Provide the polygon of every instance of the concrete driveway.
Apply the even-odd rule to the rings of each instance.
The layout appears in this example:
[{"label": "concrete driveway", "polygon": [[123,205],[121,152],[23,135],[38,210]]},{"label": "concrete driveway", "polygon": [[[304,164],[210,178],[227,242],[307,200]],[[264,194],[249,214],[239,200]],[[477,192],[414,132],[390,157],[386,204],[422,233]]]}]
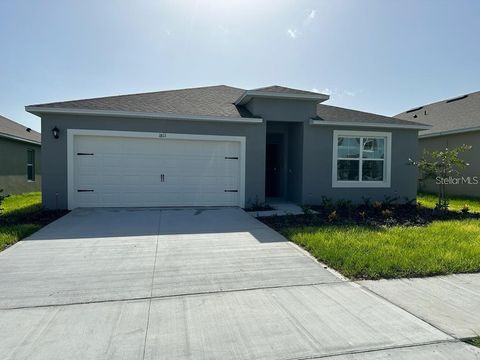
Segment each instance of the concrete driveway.
[{"label": "concrete driveway", "polygon": [[241,210],[233,208],[204,209],[86,209],[76,210],[0,254],[0,359],[308,359],[338,355],[340,359],[377,359],[389,356],[393,359],[478,359],[479,352],[356,284],[345,281],[320,265],[303,251]]}]

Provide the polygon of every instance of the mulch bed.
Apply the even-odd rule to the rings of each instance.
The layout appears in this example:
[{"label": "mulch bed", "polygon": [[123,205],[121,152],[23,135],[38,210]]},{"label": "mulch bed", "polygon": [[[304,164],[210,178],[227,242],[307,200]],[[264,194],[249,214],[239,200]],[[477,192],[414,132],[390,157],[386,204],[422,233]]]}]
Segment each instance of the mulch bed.
[{"label": "mulch bed", "polygon": [[443,220],[480,219],[480,213],[465,213],[453,211],[441,211],[410,204],[392,204],[388,205],[362,205],[354,206],[350,205],[344,206],[327,207],[323,206],[313,206],[306,209],[306,214],[302,215],[292,215],[263,217],[258,219],[273,228],[279,229],[292,226],[301,227],[308,226],[331,225],[359,225],[380,227],[391,226],[424,226],[434,221]]},{"label": "mulch bed", "polygon": [[0,215],[0,225],[30,224],[38,224],[44,226],[65,215],[70,211],[66,210],[40,210],[30,213],[20,213],[16,214]]}]

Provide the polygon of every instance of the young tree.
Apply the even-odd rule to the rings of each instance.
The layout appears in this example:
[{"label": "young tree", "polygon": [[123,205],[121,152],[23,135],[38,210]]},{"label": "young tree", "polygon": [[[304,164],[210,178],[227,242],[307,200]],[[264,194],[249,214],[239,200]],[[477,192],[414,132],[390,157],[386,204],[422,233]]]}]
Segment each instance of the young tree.
[{"label": "young tree", "polygon": [[444,151],[429,151],[425,150],[423,158],[418,161],[409,160],[411,164],[417,166],[421,172],[424,179],[435,179],[439,187],[438,190],[438,200],[436,205],[436,209],[445,211],[448,210],[448,200],[446,192],[446,181],[444,180],[451,177],[460,175],[460,171],[469,165],[467,162],[460,158],[460,154],[471,149],[471,145],[464,145],[451,149],[446,148]]}]

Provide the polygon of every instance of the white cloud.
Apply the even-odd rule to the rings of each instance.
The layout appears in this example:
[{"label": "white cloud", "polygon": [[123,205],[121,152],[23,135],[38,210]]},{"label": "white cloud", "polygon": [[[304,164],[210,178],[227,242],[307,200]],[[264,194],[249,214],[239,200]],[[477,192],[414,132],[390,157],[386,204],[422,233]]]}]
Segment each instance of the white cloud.
[{"label": "white cloud", "polygon": [[312,9],[310,13],[307,16],[305,20],[305,24],[307,25],[311,22],[312,22],[316,15],[316,10]]},{"label": "white cloud", "polygon": [[358,92],[357,91],[349,90],[341,90],[334,88],[324,88],[320,90],[314,86],[311,90],[313,92],[321,93],[327,95],[329,95],[331,99],[336,98],[349,97],[353,97],[357,96]]},{"label": "white cloud", "polygon": [[295,39],[297,37],[298,33],[299,32],[295,29],[293,29],[289,28],[288,30],[287,28],[287,32],[289,36],[293,39]]},{"label": "white cloud", "polygon": [[[316,16],[316,10],[312,9],[303,20],[303,23],[299,25],[301,28],[305,28],[310,25],[311,21],[312,22]],[[288,35],[293,39],[297,38],[302,33],[296,28],[288,28],[287,31]]]}]

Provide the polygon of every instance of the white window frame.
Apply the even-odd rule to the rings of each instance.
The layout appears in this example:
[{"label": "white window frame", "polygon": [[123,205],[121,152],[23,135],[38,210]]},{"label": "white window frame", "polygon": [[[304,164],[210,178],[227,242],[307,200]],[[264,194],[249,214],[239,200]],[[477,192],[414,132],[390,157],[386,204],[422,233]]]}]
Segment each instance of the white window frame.
[{"label": "white window frame", "polygon": [[[26,176],[27,178],[27,182],[34,182],[36,181],[35,170],[36,172],[35,165],[35,159],[36,155],[35,153],[35,149],[27,149],[27,165],[26,163],[27,172]],[[30,163],[29,160],[29,154],[32,153],[33,160],[34,161]],[[32,171],[32,177],[30,180],[29,176],[29,172],[28,171],[31,167]]]},{"label": "white window frame", "polygon": [[[332,174],[332,187],[337,188],[389,188],[391,185],[391,171],[392,137],[392,132],[386,132],[360,131],[338,130],[334,130],[333,135],[333,151]],[[362,137],[385,138],[385,144],[384,165],[383,170],[384,172],[383,181],[362,181],[362,160],[363,162],[362,144],[360,148],[360,157],[358,158],[359,164],[359,180],[351,181],[345,181],[337,180],[338,146],[337,147],[339,137]]]}]

